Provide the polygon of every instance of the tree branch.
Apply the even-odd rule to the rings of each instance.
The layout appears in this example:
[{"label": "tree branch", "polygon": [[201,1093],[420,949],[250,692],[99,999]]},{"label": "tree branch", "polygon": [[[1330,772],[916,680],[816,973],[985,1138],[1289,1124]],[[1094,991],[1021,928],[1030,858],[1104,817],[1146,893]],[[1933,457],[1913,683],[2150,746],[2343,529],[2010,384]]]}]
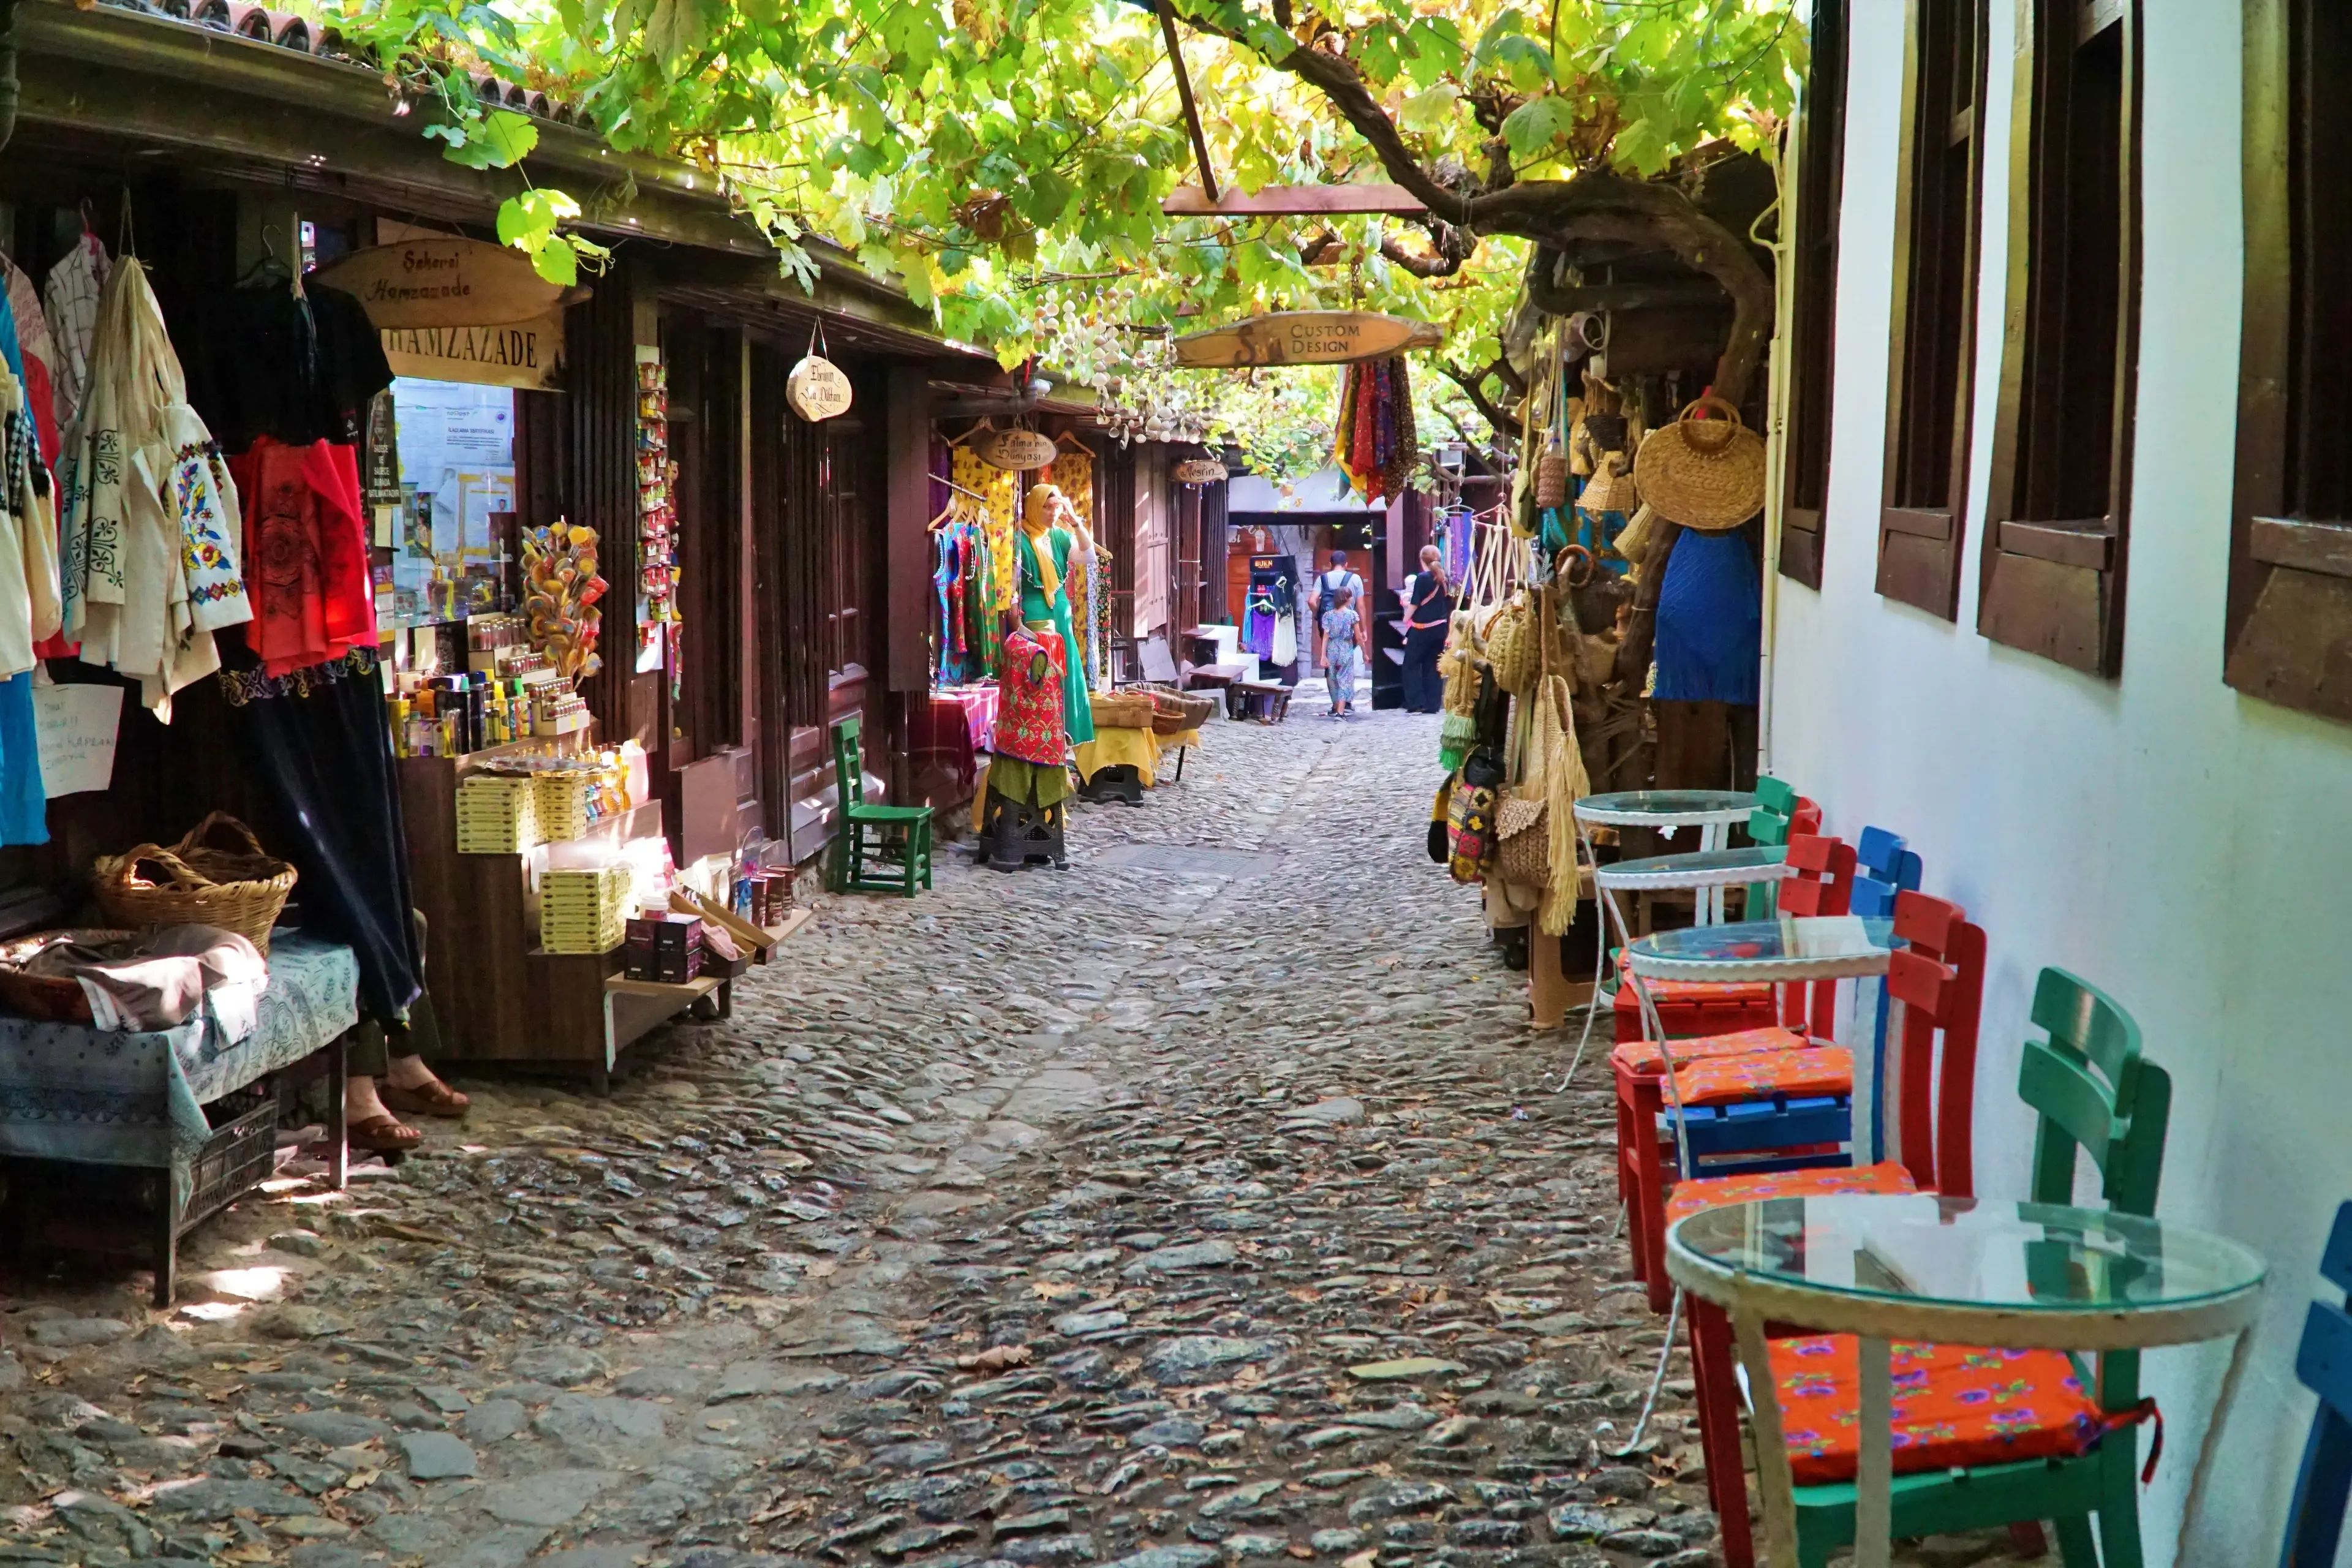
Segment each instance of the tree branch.
[{"label": "tree branch", "polygon": [[1487,379],[1499,377],[1515,397],[1524,391],[1506,362],[1499,359],[1475,373],[1461,371],[1444,359],[1435,361],[1439,372],[1460,388],[1500,438],[1507,442],[1511,439],[1517,421],[1485,393],[1484,386]]}]

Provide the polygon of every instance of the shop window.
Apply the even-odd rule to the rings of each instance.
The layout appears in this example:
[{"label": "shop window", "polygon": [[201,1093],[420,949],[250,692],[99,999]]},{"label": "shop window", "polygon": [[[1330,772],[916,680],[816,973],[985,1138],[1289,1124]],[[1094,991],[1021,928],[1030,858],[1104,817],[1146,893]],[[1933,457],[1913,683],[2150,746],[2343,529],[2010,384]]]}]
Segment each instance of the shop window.
[{"label": "shop window", "polygon": [[2225,679],[2240,690],[2288,707],[2352,720],[2352,402],[2342,392],[2340,368],[2352,350],[2352,294],[2342,282],[2343,259],[2352,243],[2352,103],[2341,87],[2352,67],[2352,10],[2336,0],[2251,0],[2245,8],[2244,173],[2245,275]]},{"label": "shop window", "polygon": [[1879,593],[1948,619],[1955,617],[1966,504],[1982,150],[1981,126],[1988,0],[1910,0],[1903,140],[1898,154],[1897,218],[1885,471],[1876,583]]},{"label": "shop window", "polygon": [[405,626],[456,621],[508,606],[515,542],[507,527],[516,506],[514,392],[508,388],[402,378],[393,384],[401,503],[391,563],[391,624]]},{"label": "shop window", "polygon": [[1784,437],[1785,461],[1780,571],[1810,586],[1820,587],[1830,451],[1838,223],[1843,173],[1847,65],[1846,0],[1814,0],[1811,37],[1811,63],[1803,95],[1798,131],[1797,190],[1790,265],[1794,268],[1788,344],[1790,377],[1789,413]]},{"label": "shop window", "polygon": [[2005,347],[1978,626],[1986,637],[2101,677],[2119,674],[2122,651],[2138,298],[2138,0],[2036,0],[2021,14],[2011,146],[2008,319],[2015,323]]}]

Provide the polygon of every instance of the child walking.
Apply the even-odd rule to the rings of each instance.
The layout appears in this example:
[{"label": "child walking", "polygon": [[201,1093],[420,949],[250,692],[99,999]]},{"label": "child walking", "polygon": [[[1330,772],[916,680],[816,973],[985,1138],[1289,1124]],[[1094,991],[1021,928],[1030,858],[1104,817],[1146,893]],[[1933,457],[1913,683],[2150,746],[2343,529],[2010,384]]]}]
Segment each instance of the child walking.
[{"label": "child walking", "polygon": [[1343,586],[1330,591],[1320,617],[1319,628],[1323,640],[1323,661],[1331,704],[1330,716],[1339,718],[1350,712],[1360,663],[1358,613],[1353,606],[1353,590]]}]

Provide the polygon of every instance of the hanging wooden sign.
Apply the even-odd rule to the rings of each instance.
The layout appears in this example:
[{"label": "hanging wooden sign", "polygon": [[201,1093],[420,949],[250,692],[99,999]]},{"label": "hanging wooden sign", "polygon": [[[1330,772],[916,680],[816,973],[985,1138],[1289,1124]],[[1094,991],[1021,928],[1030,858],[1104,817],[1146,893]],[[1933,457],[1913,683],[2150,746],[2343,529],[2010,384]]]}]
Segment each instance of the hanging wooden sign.
[{"label": "hanging wooden sign", "polygon": [[319,269],[316,281],[357,297],[378,329],[499,326],[538,320],[553,311],[562,289],[539,277],[528,257],[513,247],[458,237],[428,237],[405,240],[353,252]]},{"label": "hanging wooden sign", "polygon": [[789,374],[785,393],[790,406],[805,421],[819,422],[844,415],[853,405],[853,387],[847,375],[825,358],[812,353],[797,363]]},{"label": "hanging wooden sign", "polygon": [[996,431],[982,438],[978,447],[979,457],[996,468],[1014,471],[1030,471],[1044,467],[1055,458],[1058,449],[1052,438],[1033,430],[1013,428]]},{"label": "hanging wooden sign", "polygon": [[1200,485],[1222,482],[1229,478],[1228,470],[1223,463],[1211,459],[1187,459],[1175,465],[1172,475],[1180,484]]},{"label": "hanging wooden sign", "polygon": [[538,320],[501,325],[382,328],[379,333],[390,367],[397,376],[534,390],[562,390],[564,315],[559,309]]},{"label": "hanging wooden sign", "polygon": [[1438,347],[1444,342],[1444,330],[1434,323],[1370,312],[1340,311],[1278,312],[1177,338],[1173,345],[1179,365],[1204,368],[1343,363],[1390,356],[1412,349]]}]

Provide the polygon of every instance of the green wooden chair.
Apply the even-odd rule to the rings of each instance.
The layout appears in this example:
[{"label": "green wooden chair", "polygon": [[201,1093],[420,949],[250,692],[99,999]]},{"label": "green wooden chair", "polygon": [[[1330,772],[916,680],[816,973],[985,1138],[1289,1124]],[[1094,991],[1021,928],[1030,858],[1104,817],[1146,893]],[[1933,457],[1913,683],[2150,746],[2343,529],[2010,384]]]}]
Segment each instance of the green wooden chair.
[{"label": "green wooden chair", "polygon": [[868,804],[863,798],[862,719],[853,714],[833,727],[833,747],[841,827],[834,842],[827,883],[833,891],[893,891],[909,899],[932,886],[932,814],[929,807]]},{"label": "green wooden chair", "polygon": [[[2164,1068],[2142,1059],[2139,1027],[2111,998],[2064,971],[2045,967],[2039,978],[2030,1019],[2050,1037],[2024,1044],[2019,1097],[2040,1116],[2029,1200],[2060,1205],[2073,1203],[2077,1153],[2086,1154],[2099,1173],[2102,1200],[2117,1212],[2151,1216],[2156,1202],[2168,1121],[2172,1083]],[[2141,1568],[2137,1427],[2124,1425],[2084,1455],[1895,1476],[1893,1489],[1893,1532],[1899,1540],[2054,1520],[2065,1568]],[[1800,1568],[1825,1568],[1833,1550],[1854,1541],[1855,1486],[1843,1482],[1796,1489]],[[2077,1374],[2109,1415],[2131,1416],[2140,1405],[2138,1352],[2109,1352],[2076,1363]],[[2099,1518],[2098,1544],[2094,1544],[2093,1516]]]}]

